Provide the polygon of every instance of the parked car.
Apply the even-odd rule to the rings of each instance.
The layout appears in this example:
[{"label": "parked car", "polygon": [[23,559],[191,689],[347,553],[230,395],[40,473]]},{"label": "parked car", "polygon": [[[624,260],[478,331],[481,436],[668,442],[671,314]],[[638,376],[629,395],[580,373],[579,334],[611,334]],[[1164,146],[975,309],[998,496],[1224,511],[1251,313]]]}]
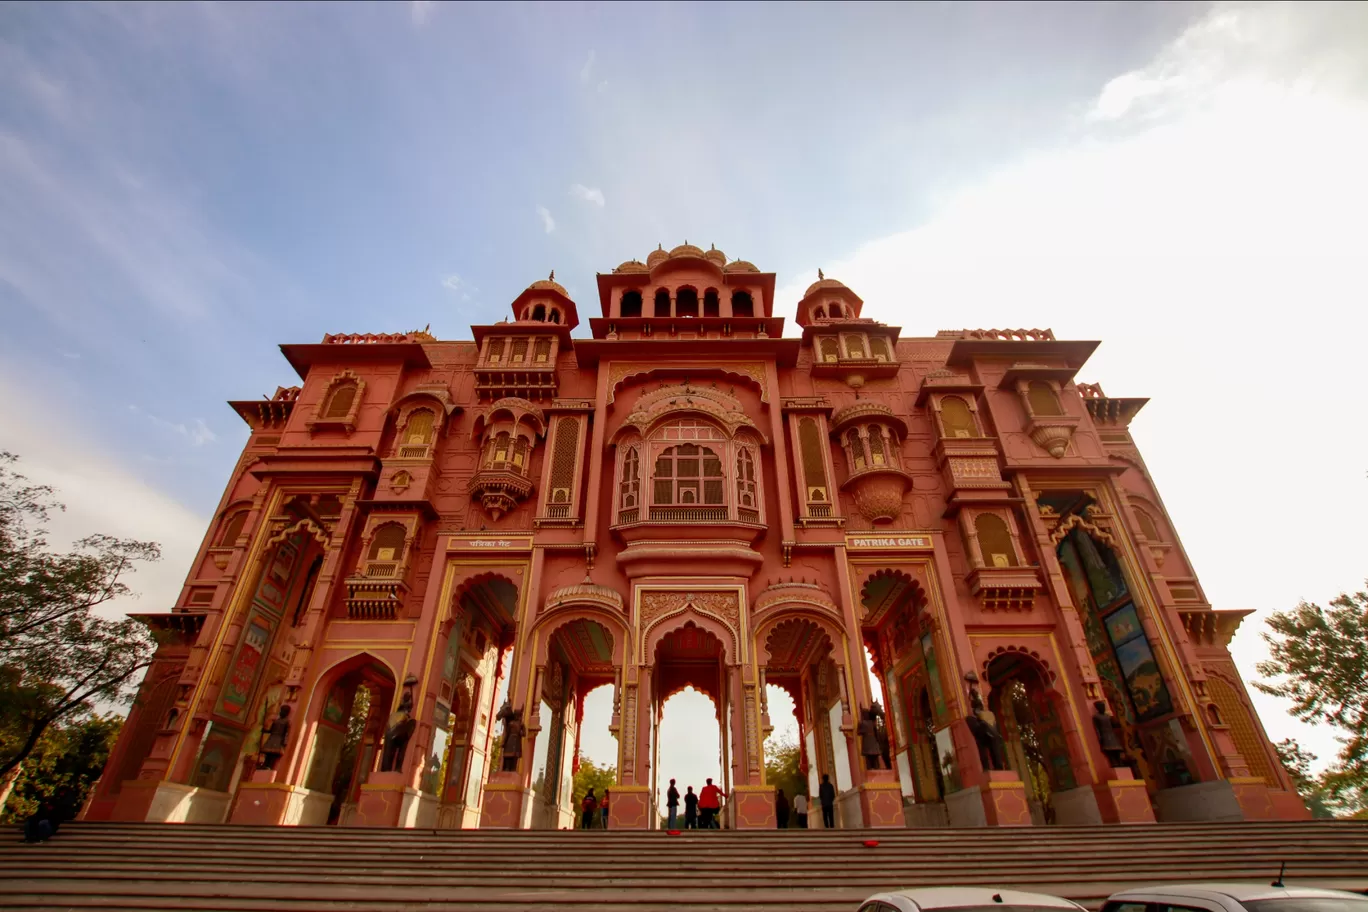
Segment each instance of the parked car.
[{"label": "parked car", "polygon": [[1190,883],[1153,886],[1123,891],[1110,896],[1103,907],[1103,912],[1368,912],[1368,896],[1344,891],[1250,883]]},{"label": "parked car", "polygon": [[1080,912],[1084,907],[1069,900],[1045,894],[977,887],[909,889],[876,894],[866,899],[859,907],[858,912],[931,912],[937,910],[960,912],[1066,912]]}]

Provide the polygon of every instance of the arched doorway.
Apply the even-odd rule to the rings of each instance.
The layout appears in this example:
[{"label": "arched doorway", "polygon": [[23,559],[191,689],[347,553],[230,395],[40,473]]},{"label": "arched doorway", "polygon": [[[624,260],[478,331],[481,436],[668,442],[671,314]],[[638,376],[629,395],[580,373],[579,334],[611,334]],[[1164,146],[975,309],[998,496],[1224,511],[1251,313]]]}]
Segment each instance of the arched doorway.
[{"label": "arched doorway", "polygon": [[367,654],[345,662],[324,679],[325,696],[314,732],[304,784],[309,791],[332,795],[326,818],[328,824],[347,824],[354,813],[362,785],[378,764],[382,749],[385,722],[393,704],[396,686],[393,674],[384,663]]},{"label": "arched doorway", "polygon": [[[689,621],[660,637],[654,649],[651,685],[653,700],[651,716],[651,763],[652,827],[658,825],[664,792],[670,778],[707,778],[711,768],[704,760],[686,769],[670,753],[671,746],[691,737],[695,746],[708,743],[705,731],[709,724],[704,703],[695,696],[701,695],[711,701],[718,732],[718,785],[724,792],[731,793],[730,728],[732,710],[727,692],[727,670],[723,643],[713,632]],[[728,802],[719,818],[719,826],[730,827],[732,802]],[[669,728],[664,728],[664,713],[667,702],[672,704]],[[694,783],[696,793],[701,792],[704,782]],[[681,794],[691,782],[680,782]],[[671,701],[677,694],[682,695],[679,701]]]},{"label": "arched doorway", "polygon": [[1047,683],[1045,670],[1032,659],[1019,653],[1005,653],[994,658],[987,667],[987,681],[990,688],[989,704],[1005,741],[1008,764],[1020,777],[1025,786],[1033,817],[1037,824],[1055,823],[1053,796],[1076,786],[1064,733],[1060,722],[1055,692]]}]

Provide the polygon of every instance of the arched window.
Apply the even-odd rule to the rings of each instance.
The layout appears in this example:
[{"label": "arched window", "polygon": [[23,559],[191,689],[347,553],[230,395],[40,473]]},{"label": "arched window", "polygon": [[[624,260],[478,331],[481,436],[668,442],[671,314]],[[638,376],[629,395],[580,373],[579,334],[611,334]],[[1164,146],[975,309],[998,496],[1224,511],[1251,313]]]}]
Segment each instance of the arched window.
[{"label": "arched window", "polygon": [[889,348],[888,340],[882,336],[875,336],[870,339],[872,354],[875,360],[887,362],[891,361],[892,357]]},{"label": "arched window", "polygon": [[830,316],[834,319],[838,319],[844,316],[844,311],[842,305],[836,302],[830,302]]},{"label": "arched window", "polygon": [[822,441],[816,419],[804,417],[799,423],[799,443],[801,452],[805,485],[807,492],[807,500],[814,502],[823,502],[827,500],[825,467],[821,451]]},{"label": "arched window", "polygon": [[548,362],[551,349],[551,340],[547,338],[538,338],[534,345],[534,363],[544,363]]},{"label": "arched window", "polygon": [[528,348],[528,341],[527,337],[519,337],[513,340],[510,357],[510,362],[519,363],[525,360]]},{"label": "arched window", "polygon": [[637,447],[633,446],[628,448],[624,456],[622,466],[622,474],[619,486],[619,505],[621,510],[634,510],[639,506],[640,484],[639,454]]},{"label": "arched window", "polygon": [[819,304],[815,309],[814,314],[814,318],[820,320],[826,318],[826,311],[824,307]]},{"label": "arched window", "polygon": [[393,561],[400,559],[406,536],[406,531],[403,525],[395,523],[389,523],[379,527],[374,534],[368,554],[368,560],[375,561]]},{"label": "arched window", "polygon": [[1163,541],[1156,524],[1153,518],[1144,510],[1137,508],[1135,511],[1140,529],[1148,541],[1155,543],[1159,543]]},{"label": "arched window", "polygon": [[819,348],[822,362],[830,363],[839,361],[840,356],[839,349],[839,344],[836,338],[832,337],[822,337],[819,341]]},{"label": "arched window", "polygon": [[974,523],[983,564],[988,567],[1006,567],[1018,565],[1010,533],[1005,521],[996,514],[985,513],[977,516]]},{"label": "arched window", "polygon": [[720,317],[720,303],[718,293],[716,289],[709,288],[705,291],[703,302],[703,317]]},{"label": "arched window", "polygon": [[217,543],[219,547],[233,547],[237,539],[241,534],[249,514],[248,509],[241,509],[225,519]]},{"label": "arched window", "polygon": [[847,447],[852,464],[852,471],[860,471],[866,467],[866,460],[863,443],[857,430],[852,429],[847,432],[846,439]]},{"label": "arched window", "polygon": [[654,298],[654,317],[667,317],[671,316],[671,305],[669,292],[666,288],[661,288],[656,291]]},{"label": "arched window", "polygon": [[956,396],[948,396],[940,401],[940,416],[942,431],[947,438],[970,438],[978,436],[977,427],[971,410],[965,400]]},{"label": "arched window", "polygon": [[541,303],[534,306],[531,319],[537,322],[544,322],[546,318],[545,307]]},{"label": "arched window", "polygon": [[1031,381],[1028,387],[1027,396],[1033,416],[1063,416],[1063,411],[1055,391],[1045,381]]},{"label": "arched window", "polygon": [[731,300],[732,308],[732,315],[735,317],[754,317],[754,304],[751,296],[748,292],[740,291],[734,293]]},{"label": "arched window", "polygon": [[561,321],[560,311],[558,309],[552,308],[549,314],[549,322],[555,324],[559,324]]},{"label": "arched window", "polygon": [[528,441],[526,437],[518,435],[514,443],[512,461],[515,467],[525,472],[528,452]]},{"label": "arched window", "polygon": [[848,357],[854,359],[865,359],[867,356],[865,350],[863,337],[857,334],[849,334],[844,336],[845,346]]},{"label": "arched window", "polygon": [[636,318],[642,316],[642,296],[640,290],[631,290],[624,293],[621,300],[620,311],[621,318]]},{"label": "arched window", "polygon": [[487,359],[490,363],[501,362],[504,352],[504,340],[500,338],[489,339],[487,350]]},{"label": "arched window", "polygon": [[883,466],[887,462],[882,428],[876,425],[868,428],[868,436],[870,456],[870,462],[872,466]]},{"label": "arched window", "polygon": [[721,460],[712,449],[694,444],[681,444],[667,449],[656,459],[654,477],[654,503],[659,504],[723,504],[723,477]]},{"label": "arched window", "polygon": [[511,438],[507,432],[500,432],[494,439],[493,453],[491,463],[496,464],[502,464],[508,462],[509,458],[510,444]]},{"label": "arched window", "polygon": [[353,381],[342,381],[334,386],[326,406],[323,417],[329,419],[336,419],[345,418],[350,414],[357,392],[357,384]]},{"label": "arched window", "polygon": [[758,496],[755,465],[754,459],[749,449],[744,447],[738,450],[737,469],[737,502],[741,509],[757,510]]},{"label": "arched window", "polygon": [[698,295],[695,289],[686,287],[678,290],[676,294],[676,316],[685,317],[697,317],[699,313],[699,304]]},{"label": "arched window", "polygon": [[417,409],[408,416],[404,434],[404,445],[425,445],[430,443],[433,432],[435,417],[434,413],[428,409]]}]

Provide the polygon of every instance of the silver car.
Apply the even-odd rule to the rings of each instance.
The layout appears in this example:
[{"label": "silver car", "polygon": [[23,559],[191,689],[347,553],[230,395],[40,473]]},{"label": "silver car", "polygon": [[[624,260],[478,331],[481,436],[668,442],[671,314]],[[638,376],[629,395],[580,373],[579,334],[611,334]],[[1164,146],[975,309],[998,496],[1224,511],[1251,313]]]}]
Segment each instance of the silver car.
[{"label": "silver car", "polygon": [[1154,886],[1123,891],[1110,896],[1103,908],[1103,912],[1368,912],[1368,896],[1337,890],[1244,883],[1192,883]]},{"label": "silver car", "polygon": [[950,887],[911,889],[875,894],[864,901],[859,907],[859,912],[928,912],[935,910],[959,912],[1081,912],[1085,907],[1071,901],[1050,895],[1011,890],[998,890],[982,887]]}]

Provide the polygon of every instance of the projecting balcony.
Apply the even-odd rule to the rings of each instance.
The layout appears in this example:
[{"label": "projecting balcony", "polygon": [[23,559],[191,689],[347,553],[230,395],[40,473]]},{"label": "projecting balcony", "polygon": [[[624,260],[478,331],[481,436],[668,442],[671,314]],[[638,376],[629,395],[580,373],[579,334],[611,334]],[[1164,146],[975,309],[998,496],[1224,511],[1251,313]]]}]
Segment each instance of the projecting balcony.
[{"label": "projecting balcony", "polygon": [[612,531],[628,543],[652,540],[666,541],[731,539],[750,545],[766,531],[759,510],[735,505],[695,504],[672,504],[668,505],[645,505],[617,510]]}]

